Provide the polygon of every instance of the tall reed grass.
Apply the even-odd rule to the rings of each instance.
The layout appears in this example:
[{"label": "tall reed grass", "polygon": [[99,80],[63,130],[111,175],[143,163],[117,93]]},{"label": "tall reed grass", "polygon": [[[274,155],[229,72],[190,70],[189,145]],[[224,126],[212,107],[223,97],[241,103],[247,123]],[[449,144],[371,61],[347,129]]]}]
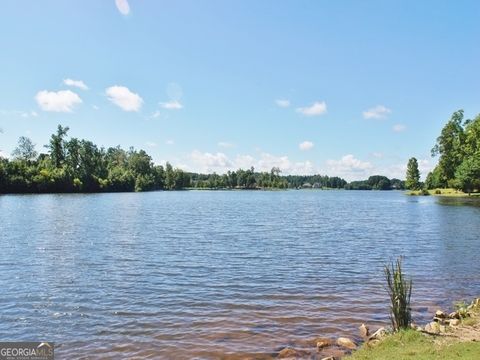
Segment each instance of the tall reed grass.
[{"label": "tall reed grass", "polygon": [[412,280],[406,280],[402,270],[402,259],[400,256],[394,264],[393,261],[390,265],[386,265],[384,271],[387,284],[387,288],[386,289],[390,298],[390,317],[393,330],[396,331],[409,328],[411,323],[411,310],[410,303],[412,288]]}]

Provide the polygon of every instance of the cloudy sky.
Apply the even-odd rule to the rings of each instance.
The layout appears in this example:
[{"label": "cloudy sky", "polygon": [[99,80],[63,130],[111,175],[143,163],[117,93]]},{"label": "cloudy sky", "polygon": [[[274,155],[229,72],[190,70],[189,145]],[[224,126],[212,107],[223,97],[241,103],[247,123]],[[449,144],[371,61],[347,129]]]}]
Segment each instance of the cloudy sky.
[{"label": "cloudy sky", "polygon": [[167,160],[187,170],[223,172],[240,167],[266,170],[278,165],[284,173],[338,175],[350,180],[377,174],[403,178],[408,157],[417,156],[423,175],[436,164],[429,153],[441,128],[452,112],[462,107],[470,118],[480,111],[480,29],[478,25],[480,1],[375,1],[245,0],[239,1],[207,0],[71,0],[8,0],[2,2],[0,16],[0,152],[5,157],[14,149],[19,136],[30,136],[40,151],[58,124],[69,126],[71,136],[89,139],[100,145],[144,148],[158,164]]}]

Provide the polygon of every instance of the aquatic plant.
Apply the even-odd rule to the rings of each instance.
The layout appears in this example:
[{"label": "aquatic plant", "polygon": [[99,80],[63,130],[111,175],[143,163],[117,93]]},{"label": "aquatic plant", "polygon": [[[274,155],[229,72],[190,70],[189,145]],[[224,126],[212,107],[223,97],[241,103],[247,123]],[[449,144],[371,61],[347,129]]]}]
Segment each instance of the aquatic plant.
[{"label": "aquatic plant", "polygon": [[385,265],[384,271],[386,279],[387,285],[386,289],[390,298],[390,317],[393,330],[396,331],[409,328],[411,323],[411,312],[410,303],[412,288],[412,280],[406,280],[402,270],[402,259],[400,256],[396,262],[389,265]]}]

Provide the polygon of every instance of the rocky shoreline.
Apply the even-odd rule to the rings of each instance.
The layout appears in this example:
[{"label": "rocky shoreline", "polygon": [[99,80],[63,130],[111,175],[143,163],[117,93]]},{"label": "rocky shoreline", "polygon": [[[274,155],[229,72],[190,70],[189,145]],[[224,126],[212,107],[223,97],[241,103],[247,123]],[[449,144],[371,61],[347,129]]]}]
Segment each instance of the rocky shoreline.
[{"label": "rocky shoreline", "polygon": [[[362,324],[359,328],[359,335],[362,340],[358,342],[346,337],[339,337],[336,339],[319,337],[297,343],[295,347],[286,347],[280,350],[275,358],[279,359],[304,359],[327,360],[336,360],[341,359],[363,346],[370,347],[374,347],[391,334],[393,330],[382,327],[371,333],[368,325]],[[432,321],[422,326],[412,323],[411,328],[428,336],[447,337],[452,336],[456,338],[460,338],[459,334],[453,334],[456,332],[461,331],[460,327],[464,321],[474,315],[474,310],[480,310],[480,298],[477,298],[468,305],[464,303],[457,306],[457,310],[449,313],[439,310],[435,312]]]}]

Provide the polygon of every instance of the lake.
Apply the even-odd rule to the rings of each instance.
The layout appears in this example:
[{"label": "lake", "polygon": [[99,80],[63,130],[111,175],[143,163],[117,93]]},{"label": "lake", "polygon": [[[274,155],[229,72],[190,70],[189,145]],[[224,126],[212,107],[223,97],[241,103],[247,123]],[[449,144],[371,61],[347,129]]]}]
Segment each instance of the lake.
[{"label": "lake", "polygon": [[438,305],[450,309],[454,301],[480,296],[480,206],[466,206],[432,197],[409,197],[398,191],[200,191],[67,195],[0,195],[0,341],[52,341],[56,343],[56,359],[84,358],[237,359],[248,357],[268,357],[283,347],[315,337],[357,336],[359,325],[364,322],[373,327],[389,324],[387,295],[384,288],[383,264],[404,254],[404,271],[414,279],[412,302],[416,322],[427,322]]}]

